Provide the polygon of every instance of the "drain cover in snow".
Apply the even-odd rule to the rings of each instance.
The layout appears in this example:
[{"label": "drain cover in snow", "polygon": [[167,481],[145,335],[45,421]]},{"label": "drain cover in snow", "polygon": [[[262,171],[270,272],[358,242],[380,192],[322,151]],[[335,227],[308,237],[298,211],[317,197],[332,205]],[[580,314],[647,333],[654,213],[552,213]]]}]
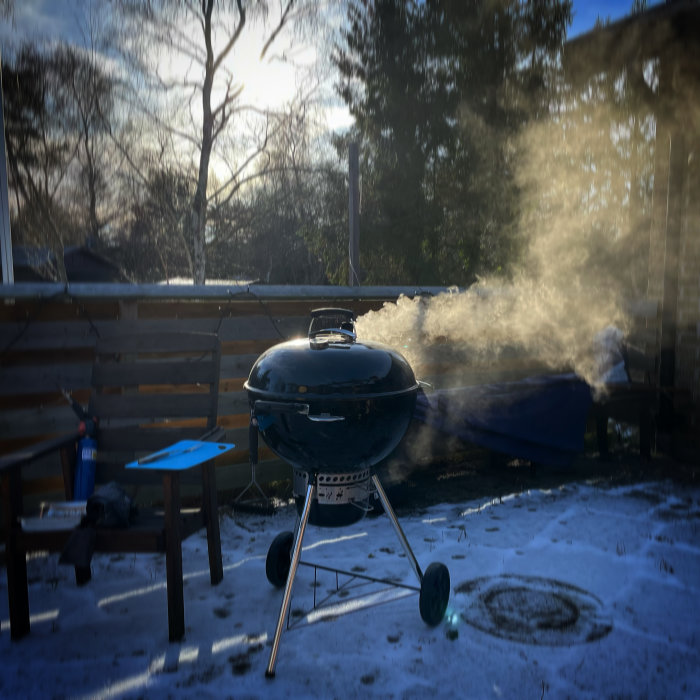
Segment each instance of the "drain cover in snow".
[{"label": "drain cover in snow", "polygon": [[531,576],[503,575],[495,577],[484,577],[464,582],[455,588],[455,601],[461,609],[461,616],[464,621],[480,630],[505,639],[530,644],[558,646],[589,642],[599,639],[609,633],[612,627],[609,617],[604,613],[601,601],[591,594],[575,586],[556,580]]}]

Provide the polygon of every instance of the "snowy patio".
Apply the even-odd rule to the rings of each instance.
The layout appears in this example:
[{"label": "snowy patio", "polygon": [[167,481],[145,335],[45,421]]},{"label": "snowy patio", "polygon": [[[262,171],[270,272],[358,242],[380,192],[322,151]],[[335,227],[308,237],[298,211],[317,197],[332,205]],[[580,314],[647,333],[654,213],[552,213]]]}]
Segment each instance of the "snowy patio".
[{"label": "snowy patio", "polygon": [[[434,560],[449,566],[452,591],[445,621],[431,629],[420,619],[417,594],[396,587],[383,594],[394,600],[372,605],[373,597],[355,598],[366,589],[341,589],[333,609],[313,612],[312,605],[337,587],[334,575],[303,566],[299,569],[291,605],[291,626],[282,637],[274,680],[264,677],[282,594],[265,580],[265,556],[275,534],[294,527],[295,508],[286,505],[273,516],[238,513],[221,515],[224,579],[218,587],[209,586],[205,534],[184,542],[186,640],[180,644],[167,643],[164,558],[152,555],[94,556],[92,581],[82,589],[75,586],[72,568],[57,564],[57,556],[33,558],[29,566],[32,632],[17,644],[10,641],[5,570],[0,581],[0,696],[34,698],[309,698],[385,698],[700,697],[700,488],[666,480],[614,486],[581,481],[549,489],[533,489],[503,497],[398,510],[400,522],[423,570]],[[415,578],[387,517],[382,514],[341,529],[308,528],[302,560],[415,584]]]}]

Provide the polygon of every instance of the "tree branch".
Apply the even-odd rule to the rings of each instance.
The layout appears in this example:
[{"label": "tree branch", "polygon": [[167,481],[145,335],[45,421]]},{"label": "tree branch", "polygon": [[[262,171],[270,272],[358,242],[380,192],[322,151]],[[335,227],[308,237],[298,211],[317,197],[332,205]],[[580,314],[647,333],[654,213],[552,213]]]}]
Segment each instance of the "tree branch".
[{"label": "tree branch", "polygon": [[228,122],[233,111],[226,112],[226,107],[234,102],[239,97],[243,90],[243,86],[238,87],[233,93],[229,93],[232,84],[230,80],[226,89],[226,94],[223,99],[212,112],[212,118],[215,123],[218,118],[218,123],[215,127],[212,134],[212,140],[215,141]]},{"label": "tree branch", "polygon": [[240,20],[236,30],[213,63],[213,72],[217,71],[221,64],[238,40],[242,32],[246,22],[246,12],[242,5],[242,0],[235,0],[238,8]]},{"label": "tree branch", "polygon": [[260,61],[264,58],[268,50],[278,35],[284,27],[288,18],[288,16],[294,4],[294,0],[288,0],[287,5],[281,17],[278,25],[272,33],[264,45],[260,55]]},{"label": "tree branch", "polygon": [[[225,190],[230,187],[235,182],[232,190],[223,201],[225,203],[229,201],[234,193],[238,190],[243,183],[249,181],[255,177],[262,175],[262,173],[257,173],[253,176],[250,176],[239,181],[238,179],[241,173],[257,158],[264,153],[268,138],[268,134],[266,133],[265,139],[262,145],[246,159],[242,165],[228,178],[226,182],[219,187],[208,199],[216,199]],[[268,157],[268,165],[269,163],[269,155]]]}]

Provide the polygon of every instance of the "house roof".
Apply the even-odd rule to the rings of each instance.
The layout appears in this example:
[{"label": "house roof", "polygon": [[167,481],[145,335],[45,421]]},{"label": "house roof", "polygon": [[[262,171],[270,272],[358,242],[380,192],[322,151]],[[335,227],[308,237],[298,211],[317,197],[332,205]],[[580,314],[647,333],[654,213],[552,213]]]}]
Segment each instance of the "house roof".
[{"label": "house roof", "polygon": [[696,0],[682,0],[653,6],[643,12],[629,16],[608,25],[596,28],[569,41],[564,45],[563,62],[568,76],[573,79],[585,80],[598,72],[619,70],[636,61],[643,61],[664,56],[682,57],[697,64],[700,53],[700,3]]},{"label": "house roof", "polygon": [[[69,246],[64,249],[64,261],[68,282],[128,282],[127,278],[118,266],[110,260],[92,249],[85,246]],[[37,247],[13,246],[13,257],[15,276],[16,281],[52,281],[55,277],[55,255],[53,251],[44,247]]]}]

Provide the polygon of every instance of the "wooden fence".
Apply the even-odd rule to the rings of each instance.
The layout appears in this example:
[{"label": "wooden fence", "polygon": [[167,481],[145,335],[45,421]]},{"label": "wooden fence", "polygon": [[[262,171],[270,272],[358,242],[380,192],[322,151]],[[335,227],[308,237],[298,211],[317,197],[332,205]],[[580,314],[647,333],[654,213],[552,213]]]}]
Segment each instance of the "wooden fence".
[{"label": "wooden fence", "polygon": [[[20,284],[0,287],[0,369],[0,454],[5,454],[48,437],[75,430],[77,419],[60,390],[68,390],[82,404],[87,406],[95,342],[98,337],[118,332],[188,330],[217,333],[222,343],[222,356],[219,403],[219,424],[227,430],[226,439],[238,446],[217,463],[217,483],[221,491],[234,491],[247,485],[250,477],[248,445],[249,408],[243,384],[255,360],[264,350],[286,339],[307,334],[310,310],[323,306],[339,306],[352,309],[358,316],[403,296],[434,295],[448,290],[441,288],[256,286],[210,287],[143,285],[96,285]],[[483,368],[466,366],[445,347],[437,349],[426,365],[414,367],[417,377],[438,384],[457,383],[466,384],[520,378],[544,369],[531,358],[516,358],[507,366]],[[260,442],[259,482],[264,483],[287,478],[290,470]],[[62,491],[59,479],[48,479],[40,464],[25,481],[25,493],[43,497]],[[644,326],[656,313],[656,303],[639,304],[636,312]],[[427,439],[423,434],[413,437],[423,450]],[[443,453],[452,447],[441,438]],[[434,444],[423,451],[433,453]]]},{"label": "wooden fence", "polygon": [[[185,330],[217,333],[222,345],[222,354],[218,422],[227,430],[226,439],[238,446],[217,464],[217,484],[222,491],[246,486],[250,477],[248,445],[249,408],[243,385],[255,360],[266,349],[288,338],[307,334],[310,310],[324,305],[350,308],[358,315],[378,308],[402,294],[410,296],[423,293],[434,294],[445,291],[441,288],[419,289],[391,288],[242,286],[238,287],[172,287],[156,285],[89,285],[17,284],[11,293],[4,287],[5,301],[0,303],[0,455],[49,437],[76,429],[77,419],[61,391],[68,390],[83,406],[88,404],[95,340],[116,332]],[[263,483],[288,476],[288,469],[260,442],[259,480]],[[39,465],[24,485],[26,492],[46,496],[62,489],[59,479],[46,479],[46,469]]]}]

